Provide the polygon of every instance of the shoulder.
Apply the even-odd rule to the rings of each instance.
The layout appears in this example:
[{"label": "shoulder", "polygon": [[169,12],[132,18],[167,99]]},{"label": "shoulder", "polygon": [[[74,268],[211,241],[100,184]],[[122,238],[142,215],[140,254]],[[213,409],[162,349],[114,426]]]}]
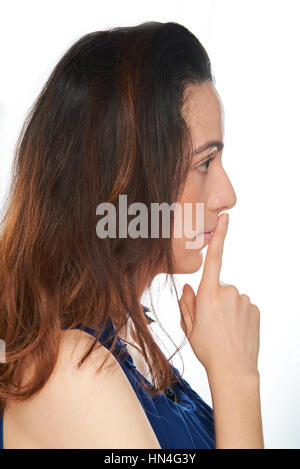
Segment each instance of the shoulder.
[{"label": "shoulder", "polygon": [[[23,421],[27,421],[29,433],[39,448],[160,448],[157,438],[136,394],[119,362],[110,351],[103,346],[97,346],[78,369],[77,364],[87,351],[94,341],[94,337],[83,331],[76,329],[62,332],[58,360],[54,371],[46,384],[39,393],[23,403],[22,415]],[[99,372],[99,367],[103,363],[102,367]]]}]

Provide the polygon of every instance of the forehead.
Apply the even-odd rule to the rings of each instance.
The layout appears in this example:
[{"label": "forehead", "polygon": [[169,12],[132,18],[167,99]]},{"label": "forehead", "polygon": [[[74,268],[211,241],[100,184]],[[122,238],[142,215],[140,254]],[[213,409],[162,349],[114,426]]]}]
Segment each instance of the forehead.
[{"label": "forehead", "polygon": [[200,145],[209,140],[222,140],[223,136],[224,118],[223,106],[219,95],[213,84],[209,82],[201,84],[193,84],[188,86],[186,90],[186,102],[182,110],[182,114],[190,129],[193,141],[196,146]]}]

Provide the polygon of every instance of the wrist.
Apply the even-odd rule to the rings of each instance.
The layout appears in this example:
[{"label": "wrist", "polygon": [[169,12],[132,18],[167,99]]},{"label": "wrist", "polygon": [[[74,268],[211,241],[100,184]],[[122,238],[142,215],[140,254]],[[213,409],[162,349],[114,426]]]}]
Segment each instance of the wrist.
[{"label": "wrist", "polygon": [[262,423],[260,397],[260,376],[258,370],[236,373],[221,370],[212,372],[208,375],[213,407],[216,437],[216,448],[239,448],[243,449],[258,448],[264,448]]},{"label": "wrist", "polygon": [[224,386],[228,385],[232,388],[233,387],[240,389],[247,389],[259,386],[260,380],[260,375],[258,369],[239,370],[214,368],[207,370],[208,381],[212,391],[213,391],[215,387],[220,388],[224,391]]}]

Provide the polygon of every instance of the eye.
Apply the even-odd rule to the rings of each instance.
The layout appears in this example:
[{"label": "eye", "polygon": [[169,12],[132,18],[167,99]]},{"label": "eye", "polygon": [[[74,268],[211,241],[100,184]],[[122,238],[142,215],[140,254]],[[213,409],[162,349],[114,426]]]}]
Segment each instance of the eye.
[{"label": "eye", "polygon": [[211,162],[215,157],[211,158],[208,159],[208,160],[203,163],[202,163],[199,165],[195,166],[195,169],[197,169],[201,172],[205,174],[207,174],[207,170]]}]

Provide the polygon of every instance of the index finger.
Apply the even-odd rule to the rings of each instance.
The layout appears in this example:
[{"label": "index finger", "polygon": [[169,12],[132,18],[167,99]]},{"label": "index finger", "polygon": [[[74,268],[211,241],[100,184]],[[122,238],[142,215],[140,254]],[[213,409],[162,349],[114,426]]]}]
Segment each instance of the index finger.
[{"label": "index finger", "polygon": [[225,237],[227,233],[229,218],[229,213],[222,213],[218,218],[218,222],[215,231],[211,240],[208,246],[207,252],[203,269],[203,273],[202,278],[200,284],[204,284],[209,287],[215,287],[219,286],[219,281],[220,273],[222,265],[222,259],[224,243]]}]

